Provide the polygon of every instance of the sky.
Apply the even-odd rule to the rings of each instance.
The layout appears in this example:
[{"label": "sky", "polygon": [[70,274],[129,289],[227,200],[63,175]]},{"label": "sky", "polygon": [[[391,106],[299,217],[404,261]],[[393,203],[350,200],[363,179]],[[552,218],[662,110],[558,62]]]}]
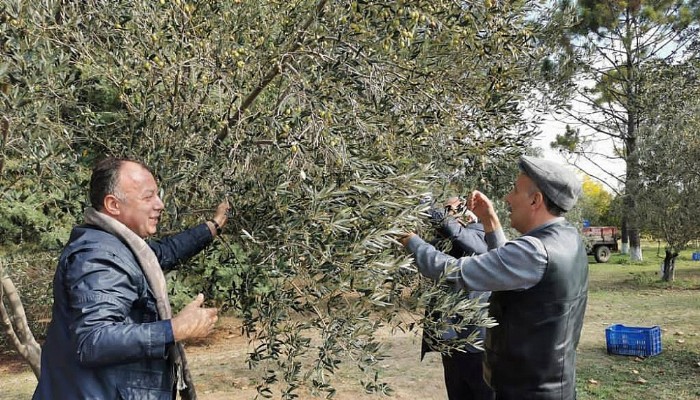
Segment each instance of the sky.
[{"label": "sky", "polygon": [[[612,178],[607,176],[602,169],[618,175],[624,174],[625,169],[624,162],[620,160],[610,161],[603,157],[598,157],[594,159],[597,166],[593,163],[581,158],[575,163],[581,168],[578,168],[581,174],[585,174],[598,181],[602,180],[616,188],[620,185]],[[545,158],[564,164],[570,164],[565,157],[561,155],[558,151],[550,148],[550,142],[554,141],[557,134],[564,134],[566,123],[555,121],[550,119],[545,121],[541,126],[542,133],[538,136],[534,142],[534,146],[543,150],[543,154]],[[613,155],[611,140],[603,138],[594,145],[594,150],[603,154]],[[607,191],[613,192],[608,186],[603,185]]]}]

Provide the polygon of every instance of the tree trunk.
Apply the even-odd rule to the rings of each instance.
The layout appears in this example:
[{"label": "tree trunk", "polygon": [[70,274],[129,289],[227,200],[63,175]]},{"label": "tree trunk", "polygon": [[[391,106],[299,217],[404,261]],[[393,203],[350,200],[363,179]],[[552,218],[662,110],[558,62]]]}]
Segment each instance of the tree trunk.
[{"label": "tree trunk", "polygon": [[626,165],[627,170],[626,187],[626,193],[623,202],[626,208],[625,213],[630,250],[630,261],[637,262],[643,261],[640,237],[640,227],[641,223],[637,207],[637,198],[639,191],[639,165],[635,150],[636,147],[634,138],[628,138],[626,142],[628,154]]},{"label": "tree trunk", "polygon": [[630,261],[638,262],[643,261],[643,257],[641,247],[640,233],[636,216],[636,203],[629,193],[625,199],[625,204],[627,209],[626,214],[623,220],[623,250],[625,246],[625,232],[629,243],[628,252],[630,256]]},{"label": "tree trunk", "polygon": [[[638,72],[639,66],[631,48],[627,47],[630,43],[625,43],[626,53],[627,78],[625,84],[625,88],[627,99],[626,111],[627,111],[626,131],[624,135],[626,169],[625,194],[624,202],[630,246],[630,261],[643,261],[639,232],[641,224],[637,207],[637,198],[640,192],[640,165],[636,147],[636,143],[640,118],[639,112],[640,108],[638,96],[641,90]],[[630,29],[629,24],[626,29]]]},{"label": "tree trunk", "polygon": [[639,229],[629,229],[630,249],[630,261],[639,261],[639,262],[643,261],[643,256],[641,248],[641,242],[639,233]]},{"label": "tree trunk", "polygon": [[[0,268],[0,324],[4,329],[14,347],[18,352],[29,364],[38,380],[40,374],[41,352],[41,347],[36,341],[29,327],[24,309],[18,292],[11,279],[5,275],[1,265]],[[5,297],[7,300],[10,312],[8,314],[8,309],[5,305]]]},{"label": "tree trunk", "polygon": [[670,282],[674,280],[675,270],[675,261],[679,253],[677,252],[672,253],[669,249],[666,248],[664,261],[663,266],[663,275],[662,280],[666,282]]},{"label": "tree trunk", "polygon": [[622,220],[621,233],[621,254],[629,254],[629,235],[627,227],[627,217],[623,216]]}]

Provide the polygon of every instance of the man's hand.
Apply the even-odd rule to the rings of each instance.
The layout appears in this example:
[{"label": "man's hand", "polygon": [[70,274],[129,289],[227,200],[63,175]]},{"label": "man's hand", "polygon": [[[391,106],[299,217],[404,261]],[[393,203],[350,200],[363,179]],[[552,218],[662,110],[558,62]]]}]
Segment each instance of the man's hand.
[{"label": "man's hand", "polygon": [[469,210],[465,210],[464,215],[463,217],[466,223],[467,224],[472,223],[476,223],[478,222],[478,218],[473,212]]},{"label": "man's hand", "polygon": [[479,191],[475,190],[470,194],[468,201],[468,207],[479,219],[483,219],[488,218],[491,213],[495,213],[493,207],[493,205],[490,199]]},{"label": "man's hand", "polygon": [[228,217],[228,213],[230,209],[230,205],[227,199],[219,204],[216,209],[214,217],[212,219],[218,223],[221,228],[226,224]]},{"label": "man's hand", "polygon": [[405,233],[403,236],[399,237],[398,241],[405,247],[407,246],[408,242],[412,237],[416,235],[417,234],[410,232],[412,233]]},{"label": "man's hand", "polygon": [[214,217],[206,222],[213,236],[217,236],[221,231],[226,223],[228,218],[228,214],[230,207],[228,200],[226,199],[217,206]]},{"label": "man's hand", "polygon": [[174,337],[176,342],[186,339],[204,337],[210,334],[218,318],[217,314],[218,310],[215,308],[201,308],[204,301],[204,297],[201,293],[177,315],[171,319],[171,323]]},{"label": "man's hand", "polygon": [[501,228],[501,225],[492,203],[490,199],[482,193],[476,190],[470,194],[467,204],[468,207],[478,218],[483,225],[485,232],[492,232]]}]

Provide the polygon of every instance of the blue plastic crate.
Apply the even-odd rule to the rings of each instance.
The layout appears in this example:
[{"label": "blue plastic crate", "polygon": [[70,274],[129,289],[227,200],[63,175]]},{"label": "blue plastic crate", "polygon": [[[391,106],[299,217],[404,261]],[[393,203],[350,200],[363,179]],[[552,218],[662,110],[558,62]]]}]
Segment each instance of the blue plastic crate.
[{"label": "blue plastic crate", "polygon": [[659,326],[647,327],[630,327],[619,324],[615,324],[606,328],[606,342],[608,354],[630,355],[646,357],[656,355],[660,353],[662,349],[661,338],[661,330]]}]

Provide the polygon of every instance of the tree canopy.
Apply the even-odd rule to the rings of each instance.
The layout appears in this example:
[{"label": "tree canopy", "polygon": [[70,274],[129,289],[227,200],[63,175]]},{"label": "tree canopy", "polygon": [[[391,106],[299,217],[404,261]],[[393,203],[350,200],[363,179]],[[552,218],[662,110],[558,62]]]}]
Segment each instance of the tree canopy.
[{"label": "tree canopy", "polygon": [[644,106],[643,91],[646,75],[641,72],[646,66],[659,60],[680,62],[688,57],[688,52],[693,52],[696,45],[700,12],[696,1],[637,1],[633,2],[588,0],[573,3],[567,0],[558,3],[562,14],[576,13],[576,21],[560,37],[554,51],[545,64],[545,74],[551,77],[553,97],[563,101],[557,109],[577,126],[561,140],[562,147],[594,161],[600,155],[595,149],[584,144],[597,142],[604,138],[610,139],[616,149],[613,155],[625,159],[626,171],[624,176],[612,176],[624,183],[623,199],[625,206],[623,226],[623,243],[629,233],[632,260],[641,260],[641,249],[639,239],[639,228],[643,222],[637,208],[640,194],[640,155],[637,148],[645,133],[644,124],[650,110]]},{"label": "tree canopy", "polygon": [[611,210],[613,195],[606,190],[603,185],[588,176],[584,176],[582,186],[583,192],[582,196],[579,200],[578,206],[581,210],[582,219],[588,220],[591,225],[596,226],[602,226],[613,225]]},{"label": "tree canopy", "polygon": [[[369,377],[364,383],[368,391],[387,390],[373,372],[382,352],[372,335],[382,324],[410,330],[416,321],[400,321],[395,310],[416,311],[430,297],[441,296],[440,309],[465,316],[463,323],[491,324],[475,313],[479,307],[417,278],[409,260],[396,246],[395,235],[406,230],[427,231],[419,200],[429,191],[437,197],[478,187],[500,198],[514,174],[514,159],[528,148],[535,131],[523,113],[526,104],[533,101],[534,69],[544,50],[536,44],[543,28],[530,17],[539,10],[536,2],[362,1],[230,2],[12,0],[0,7],[0,101],[2,105],[0,156],[0,231],[7,242],[34,240],[53,250],[67,239],[67,230],[81,219],[91,162],[107,154],[143,159],[156,173],[166,205],[163,234],[204,219],[204,211],[226,196],[235,209],[222,241],[170,278],[176,303],[201,290],[216,304],[240,312],[256,348],[249,361],[267,365],[259,390],[263,396],[271,395],[270,385],[281,380],[283,397],[293,398],[302,380],[318,391],[333,393],[327,373],[335,371],[342,357],[352,356]],[[310,368],[298,361],[303,354],[316,360]],[[312,346],[311,337],[322,338]]]},{"label": "tree canopy", "polygon": [[[642,186],[640,199],[640,207],[645,214],[645,227],[657,237],[664,239],[669,249],[674,253],[685,249],[689,242],[700,237],[700,228],[697,222],[700,217],[698,204],[700,197],[700,170],[697,161],[700,156],[700,144],[697,133],[700,128],[700,113],[699,90],[697,86],[698,68],[699,64],[697,60],[681,65],[671,65],[660,63],[649,68],[646,72],[654,77],[646,88],[650,111],[645,134],[639,150],[644,156],[641,163]],[[677,89],[673,91],[663,89],[670,87]]]}]

